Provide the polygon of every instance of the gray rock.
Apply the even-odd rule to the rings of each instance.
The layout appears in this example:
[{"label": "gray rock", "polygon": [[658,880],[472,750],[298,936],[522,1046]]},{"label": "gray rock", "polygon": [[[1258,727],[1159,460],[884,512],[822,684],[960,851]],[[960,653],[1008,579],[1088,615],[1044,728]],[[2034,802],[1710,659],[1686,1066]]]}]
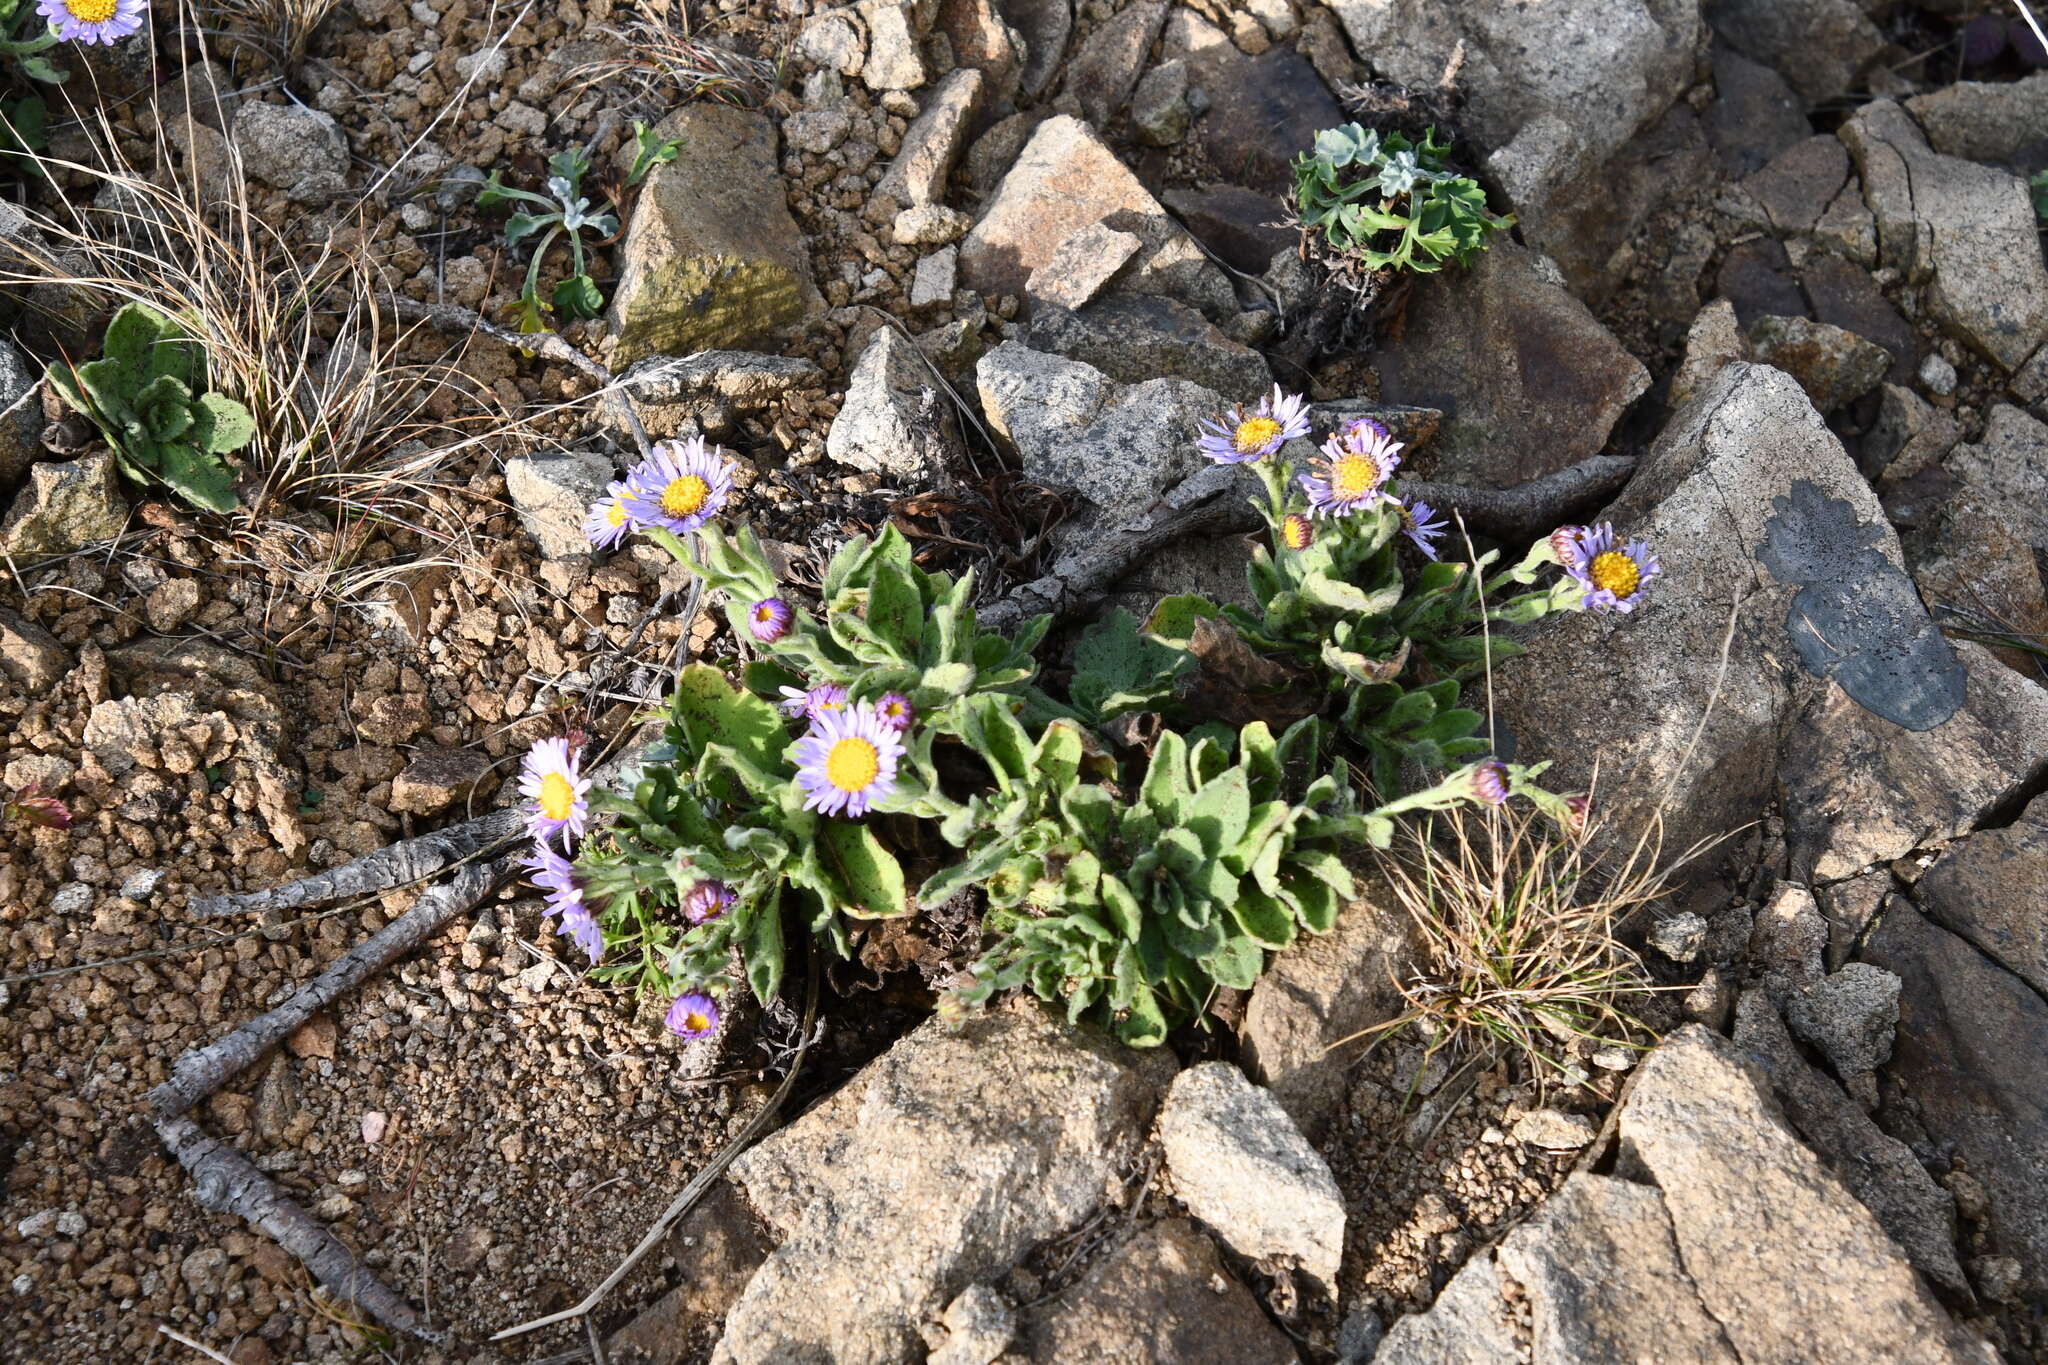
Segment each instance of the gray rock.
[{"label": "gray rock", "polygon": [[1176,1193],[1185,1207],[1248,1259],[1284,1258],[1299,1266],[1334,1299],[1345,1225],[1344,1200],[1326,1164],[1271,1093],[1251,1083],[1234,1064],[1213,1061],[1183,1071],[1171,1084],[1159,1116],[1158,1131]]},{"label": "gray rock", "polygon": [[971,1020],[958,1030],[931,1020],[862,1071],[837,1097],[740,1156],[731,1173],[783,1240],[730,1311],[714,1360],[742,1365],[806,1358],[852,1365],[893,1365],[915,1357],[918,1324],[936,1315],[966,1287],[1000,1275],[1041,1241],[1077,1225],[1092,1212],[1141,1146],[1173,1061],[1163,1052],[1134,1053],[1091,1031],[1064,1026],[1045,1010],[1028,1006]]},{"label": "gray rock", "polygon": [[1201,242],[1233,268],[1255,275],[1264,273],[1281,251],[1292,252],[1299,240],[1296,231],[1284,225],[1279,204],[1274,198],[1236,185],[1214,185],[1196,189],[1175,188],[1164,191],[1163,201]]},{"label": "gray rock", "polygon": [[1943,854],[1915,884],[1914,894],[1923,912],[1942,927],[1962,937],[2048,998],[2048,916],[2038,912],[2042,887],[2048,886],[2048,795],[2036,796],[2012,824],[1980,831]]},{"label": "gray rock", "polygon": [[1715,34],[1741,53],[1778,68],[1795,89],[1810,102],[1835,98],[1853,87],[1865,69],[1885,47],[1885,39],[1855,0],[1713,0],[1703,8]]},{"label": "gray rock", "polygon": [[1521,1357],[1512,1325],[1514,1313],[1506,1304],[1495,1256],[1483,1252],[1473,1258],[1451,1278],[1428,1311],[1396,1319],[1371,1359],[1374,1365],[1477,1365],[1481,1362],[1512,1361]]},{"label": "gray rock", "polygon": [[1864,947],[1864,959],[1901,977],[1901,1010],[1894,1058],[1888,1073],[1932,1142],[1952,1156],[1986,1191],[1984,1250],[2019,1260],[2021,1292],[2032,1296],[2048,1292],[2048,1114],[2041,1103],[2040,1058],[2048,1053],[2048,1005],[2027,983],[1962,938],[1924,919],[1910,904],[1893,903]]},{"label": "gray rock", "polygon": [[844,76],[855,76],[860,73],[866,54],[865,29],[851,9],[833,9],[819,13],[806,22],[797,37],[795,52],[805,60]]},{"label": "gray rock", "polygon": [[1875,1101],[1875,1088],[1867,1083],[1871,1074],[1891,1057],[1899,1008],[1900,981],[1894,974],[1857,961],[1795,993],[1787,1002],[1785,1018],[1793,1033],[1821,1051],[1852,1094],[1862,1091]]},{"label": "gray rock", "polygon": [[1856,946],[1891,892],[1891,877],[1888,869],[1874,869],[1869,872],[1819,888],[1815,894],[1828,922],[1828,940],[1825,959],[1826,971],[1836,971],[1852,957]]},{"label": "gray rock", "polygon": [[1910,478],[1940,462],[1953,450],[1961,435],[1957,422],[1948,412],[1934,407],[1911,390],[1888,382],[1883,388],[1878,420],[1864,440],[1862,466],[1887,486]]},{"label": "gray rock", "polygon": [[554,455],[513,458],[505,463],[506,488],[523,528],[533,537],[546,560],[590,555],[593,549],[583,527],[591,504],[601,499],[617,473],[610,457],[590,452],[570,452]]},{"label": "gray rock", "polygon": [[[1276,47],[1255,55],[1237,45],[1223,31],[1185,7],[1177,7],[1168,18],[1161,41],[1162,61],[1182,61],[1187,69],[1190,113],[1196,117],[1185,141],[1188,152],[1249,188],[1277,197],[1291,186],[1290,163],[1322,130],[1344,121],[1347,117],[1309,59],[1287,46]],[[1206,98],[1207,108],[1200,107],[1193,91]]]},{"label": "gray rock", "polygon": [[1870,391],[1882,380],[1892,361],[1886,350],[1840,327],[1803,317],[1762,316],[1748,330],[1747,340],[1753,360],[1785,371],[1796,379],[1820,412],[1832,412]]},{"label": "gray rock", "polygon": [[1016,1310],[999,1292],[987,1285],[976,1284],[963,1291],[945,1310],[941,1317],[946,1337],[929,1355],[926,1365],[988,1365],[1004,1352],[1014,1338],[1018,1327]]},{"label": "gray rock", "polygon": [[2048,268],[2044,268],[2032,208],[2024,181],[2003,171],[1935,153],[1904,110],[1889,100],[1877,100],[1858,109],[1839,131],[1863,179],[1865,196],[1876,219],[1880,258],[1915,282],[1928,282],[1927,306],[1938,322],[2007,371],[2015,370],[2048,335]]},{"label": "gray rock", "polygon": [[965,157],[964,174],[969,187],[976,195],[984,199],[993,193],[1003,177],[1012,167],[1038,125],[1045,120],[1043,115],[1033,110],[1010,115],[995,122],[972,143]]},{"label": "gray rock", "polygon": [[1101,129],[1123,108],[1140,76],[1146,58],[1165,21],[1168,7],[1164,0],[1139,0],[1095,27],[1081,43],[1067,67],[1065,91],[1076,98],[1087,121]]},{"label": "gray rock", "polygon": [[1838,1085],[1804,1061],[1768,995],[1755,989],[1745,991],[1737,1007],[1735,1042],[1768,1072],[1773,1092],[1799,1134],[1850,1192],[1867,1207],[1923,1274],[1945,1293],[1964,1304],[1970,1300],[1969,1285],[1955,1256],[1956,1214],[1954,1198],[1932,1180],[1908,1146],[1885,1133]]},{"label": "gray rock", "polygon": [[950,304],[956,290],[958,248],[950,245],[920,258],[913,276],[909,299],[912,308],[921,309]]},{"label": "gray rock", "polygon": [[1406,1005],[1394,983],[1412,971],[1423,950],[1417,930],[1382,878],[1360,877],[1360,898],[1344,906],[1331,933],[1307,938],[1274,957],[1252,991],[1240,1029],[1240,1045],[1248,1072],[1272,1091],[1300,1127],[1315,1135],[1345,1095],[1348,1069],[1356,1059],[1349,1048],[1335,1045],[1397,1017]]},{"label": "gray rock", "polygon": [[1554,1151],[1574,1151],[1589,1145],[1597,1135],[1599,1127],[1584,1115],[1570,1113],[1551,1107],[1542,1107],[1523,1114],[1514,1123],[1511,1134],[1516,1141]]},{"label": "gray rock", "polygon": [[1000,101],[1012,101],[1019,91],[1024,55],[1024,38],[1004,20],[993,0],[940,0],[935,29],[946,38],[957,66],[983,71],[991,91]]},{"label": "gray rock", "polygon": [[56,638],[39,626],[6,608],[0,608],[0,671],[31,697],[40,695],[56,685],[72,666],[71,656]]},{"label": "gray rock", "polygon": [[1377,1313],[1369,1307],[1360,1307],[1347,1314],[1338,1329],[1336,1347],[1339,1365],[1369,1365],[1385,1336],[1385,1327]]},{"label": "gray rock", "polygon": [[1694,1362],[1698,1365],[1736,1365],[1738,1359],[1682,1266],[1669,1214],[1657,1189],[1603,1176],[1575,1172],[1535,1213],[1502,1241],[1497,1254],[1500,1265],[1528,1296],[1531,1332],[1530,1365],[1573,1365],[1593,1361]]},{"label": "gray rock", "polygon": [[1113,1362],[1117,1365],[1295,1365],[1299,1358],[1286,1337],[1268,1320],[1248,1291],[1228,1274],[1212,1245],[1184,1219],[1169,1219],[1144,1228],[1124,1242],[1074,1286],[1026,1313],[1021,1342],[1012,1350],[1032,1365],[1078,1365],[1082,1362]]},{"label": "gray rock", "polygon": [[606,319],[618,341],[617,362],[625,365],[651,354],[685,355],[699,350],[748,345],[824,307],[812,278],[808,252],[785,200],[774,124],[763,114],[700,100],[684,106],[657,125],[662,136],[680,139],[689,153],[655,169],[644,183],[620,250],[620,273]]},{"label": "gray rock", "polygon": [[857,9],[867,28],[867,52],[859,72],[862,82],[874,91],[905,91],[920,88],[932,75],[920,49],[920,38],[930,28],[934,6],[909,0],[860,0]]},{"label": "gray rock", "polygon": [[647,1362],[651,1365],[681,1365],[684,1360],[701,1359],[701,1343],[717,1330],[719,1323],[773,1247],[765,1231],[733,1186],[722,1182],[714,1186],[670,1234],[666,1249],[689,1271],[676,1286],[611,1336],[607,1344],[612,1361]]},{"label": "gray rock", "polygon": [[240,109],[233,123],[232,140],[247,174],[295,199],[312,194],[314,186],[345,176],[349,163],[349,147],[342,130],[332,115],[299,105],[249,102]]},{"label": "gray rock", "polygon": [[1214,319],[1236,312],[1235,296],[1227,279],[1085,122],[1061,115],[1040,124],[961,247],[960,267],[964,283],[990,298],[1022,294],[1030,274],[1044,264],[1073,233],[1098,221],[1139,236],[1143,244],[1125,286],[1133,292],[1168,295],[1197,307]]},{"label": "gray rock", "polygon": [[707,350],[680,357],[654,357],[637,362],[624,373],[621,382],[637,404],[656,406],[698,400],[720,400],[743,412],[771,405],[793,391],[821,385],[824,373],[809,359],[735,350]]},{"label": "gray rock", "polygon": [[1860,184],[1853,182],[1846,185],[1812,229],[1812,241],[1822,250],[1867,268],[1878,265],[1876,221],[1864,198]]},{"label": "gray rock", "polygon": [[1953,394],[1958,382],[1958,375],[1954,365],[1937,352],[1930,352],[1921,363],[1917,372],[1918,379],[1931,393],[1944,396]]},{"label": "gray rock", "polygon": [[1469,270],[1447,272],[1410,296],[1405,331],[1382,342],[1375,356],[1384,398],[1441,409],[1447,414],[1432,477],[1504,488],[1563,468],[1600,451],[1621,414],[1649,387],[1649,374],[1566,288],[1548,260],[1503,239],[1479,256]]},{"label": "gray rock", "polygon": [[1106,514],[1112,526],[1141,517],[1163,491],[1199,466],[1194,447],[1199,421],[1226,407],[1219,395],[1182,379],[1155,379],[1135,385],[1120,384],[1091,365],[1036,351],[1016,342],[1007,342],[982,358],[976,370],[980,399],[990,426],[1017,448],[1025,477],[1046,486],[1073,488]]},{"label": "gray rock", "polygon": [[1022,92],[1029,97],[1039,95],[1060,67],[1073,26],[1072,0],[995,0],[1001,15],[1023,38],[1026,56],[1021,81]]},{"label": "gray rock", "polygon": [[1101,222],[1084,226],[1066,239],[1046,262],[1032,272],[1025,290],[1035,308],[1045,306],[1068,310],[1080,309],[1089,302],[1143,246],[1137,235],[1116,230]]},{"label": "gray rock", "polygon": [[1233,401],[1250,401],[1269,391],[1273,378],[1260,353],[1231,339],[1195,311],[1170,299],[1145,295],[1111,295],[1076,311],[1049,307],[1036,310],[1023,338],[1030,347],[1080,360],[1127,384],[1158,378],[1186,379]]},{"label": "gray rock", "polygon": [[1989,410],[1983,435],[1977,443],[1956,448],[1943,465],[1955,477],[2006,503],[2014,511],[2030,543],[2037,549],[2048,549],[2048,427],[2017,407],[2000,403]]},{"label": "gray rock", "polygon": [[1191,114],[1188,102],[1188,70],[1185,60],[1176,58],[1159,64],[1144,74],[1131,98],[1130,121],[1134,138],[1146,145],[1164,147],[1177,144],[1187,135]]},{"label": "gray rock", "polygon": [[1828,926],[1811,892],[1805,886],[1781,881],[1753,919],[1748,946],[1749,958],[1778,996],[1817,983],[1825,973],[1824,960],[1828,939]]},{"label": "gray rock", "polygon": [[1670,1215],[1682,1266],[1742,1359],[1851,1364],[1873,1360],[1994,1362],[1995,1353],[1950,1319],[1873,1216],[1785,1126],[1763,1083],[1728,1042],[1695,1024],[1670,1035],[1636,1072],[1633,1091],[1619,1118],[1624,1169],[1641,1170],[1656,1180]]},{"label": "gray rock", "polygon": [[16,493],[0,526],[0,552],[21,558],[68,553],[92,542],[119,536],[127,522],[128,506],[115,489],[115,463],[111,453],[98,453],[67,462],[46,461],[30,465],[28,484]]},{"label": "gray rock", "polygon": [[984,352],[985,347],[980,333],[981,323],[974,319],[957,319],[919,335],[916,344],[947,379],[958,388],[972,383],[972,371]]},{"label": "gray rock", "polygon": [[1905,106],[1926,133],[1929,142],[1935,151],[1971,162],[2016,163],[2029,146],[2040,141],[2048,127],[2048,73],[2038,73],[2014,82],[1960,82],[1905,100]]},{"label": "gray rock", "polygon": [[1790,147],[1740,183],[1765,213],[1764,225],[1782,237],[1811,231],[1849,181],[1850,159],[1840,140],[1830,135],[1808,137]]},{"label": "gray rock", "polygon": [[1739,326],[1734,304],[1726,299],[1718,299],[1701,309],[1688,330],[1679,366],[1672,378],[1668,391],[1668,406],[1674,411],[1682,407],[1728,363],[1748,359],[1748,345]]},{"label": "gray rock", "polygon": [[885,200],[906,208],[943,202],[947,181],[961,156],[975,111],[981,103],[986,81],[982,71],[964,67],[948,74],[905,133],[895,158],[874,191],[871,201],[880,211]]},{"label": "gray rock", "polygon": [[1804,103],[1777,72],[1738,53],[1723,44],[1716,44],[1711,57],[1716,97],[1704,116],[1705,131],[1723,171],[1729,179],[1738,179],[1764,167],[1781,152],[1812,135],[1812,127],[1806,117]]},{"label": "gray rock", "polygon": [[933,376],[915,344],[887,325],[876,330],[849,377],[847,393],[827,435],[826,451],[835,461],[915,485],[948,469],[963,452],[949,405],[940,396]]},{"label": "gray rock", "polygon": [[1686,963],[1696,960],[1706,940],[1708,925],[1704,918],[1690,911],[1658,919],[1651,928],[1647,939],[1649,946],[1673,962]]},{"label": "gray rock", "polygon": [[960,211],[938,203],[912,206],[897,214],[892,225],[892,234],[897,244],[909,246],[938,246],[954,243],[968,231],[972,223],[971,217]]},{"label": "gray rock", "polygon": [[1884,377],[1895,383],[1909,383],[1920,358],[1920,341],[1913,327],[1893,306],[1869,271],[1860,265],[1838,256],[1823,254],[1809,258],[1800,271],[1800,282],[1817,322],[1838,327],[1882,348],[1887,354],[1889,365]]},{"label": "gray rock", "polygon": [[824,156],[844,141],[851,128],[851,116],[843,109],[801,111],[785,118],[781,126],[782,134],[791,146],[815,156]]},{"label": "gray rock", "polygon": [[10,341],[0,338],[0,490],[12,489],[27,473],[29,466],[46,455],[39,440],[43,424],[39,394],[42,375]]}]

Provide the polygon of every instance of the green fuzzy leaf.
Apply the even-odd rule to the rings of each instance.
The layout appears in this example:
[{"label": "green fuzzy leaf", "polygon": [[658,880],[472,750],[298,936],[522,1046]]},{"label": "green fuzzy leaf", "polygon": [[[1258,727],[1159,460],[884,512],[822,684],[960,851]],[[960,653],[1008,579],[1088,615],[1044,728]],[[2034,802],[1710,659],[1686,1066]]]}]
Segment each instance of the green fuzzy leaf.
[{"label": "green fuzzy leaf", "polygon": [[877,565],[869,586],[866,622],[874,633],[892,646],[895,656],[906,661],[918,659],[921,650],[925,607],[922,597],[906,570],[885,562]]},{"label": "green fuzzy leaf", "polygon": [[1246,776],[1242,768],[1232,768],[1201,788],[1186,805],[1184,820],[1186,827],[1199,841],[1204,852],[1212,859],[1237,845],[1248,828],[1251,804]]},{"label": "green fuzzy leaf", "polygon": [[249,410],[240,402],[219,393],[210,392],[200,396],[193,406],[193,440],[196,445],[210,453],[222,454],[240,450],[253,440],[255,433],[254,420]]},{"label": "green fuzzy leaf", "polygon": [[557,283],[550,296],[552,305],[572,318],[591,319],[600,316],[604,308],[603,296],[595,281],[588,274],[580,273],[565,278]]},{"label": "green fuzzy leaf", "polygon": [[1310,876],[1288,879],[1285,894],[1297,904],[1303,926],[1315,933],[1327,933],[1334,927],[1340,902],[1337,891],[1326,882]]},{"label": "green fuzzy leaf", "polygon": [[1238,990],[1250,990],[1256,983],[1264,965],[1264,952],[1258,944],[1248,937],[1228,938],[1219,949],[1199,960],[1203,968],[1219,985]]},{"label": "green fuzzy leaf", "polygon": [[743,762],[764,772],[780,771],[789,737],[783,718],[762,698],[733,687],[718,668],[702,663],[690,665],[678,675],[671,697],[671,721],[685,736],[690,753],[703,754],[713,745],[722,746]]},{"label": "green fuzzy leaf", "polygon": [[1142,936],[1143,912],[1137,900],[1122,879],[1104,873],[1099,879],[1098,886],[1101,903],[1119,932],[1128,940],[1135,942]]},{"label": "green fuzzy leaf", "polygon": [[1013,782],[1023,779],[1029,772],[1031,744],[1028,736],[1013,715],[1006,699],[996,695],[980,694],[962,700],[956,712],[960,736],[986,763],[1002,789],[1008,790]]},{"label": "green fuzzy leaf", "polygon": [[1116,1023],[1117,1036],[1126,1045],[1136,1048],[1157,1047],[1166,1040],[1168,1029],[1167,1022],[1151,989],[1141,984],[1134,989],[1128,1010]]},{"label": "green fuzzy leaf", "polygon": [[785,946],[781,919],[780,890],[779,885],[769,891],[762,903],[752,909],[744,949],[748,983],[754,995],[764,1006],[773,1001],[778,991],[785,964]]},{"label": "green fuzzy leaf", "polygon": [[159,340],[175,333],[161,313],[140,303],[130,302],[119,309],[110,320],[104,333],[102,355],[136,377],[137,384],[144,382],[154,348]]},{"label": "green fuzzy leaf", "polygon": [[173,442],[158,447],[159,463],[156,472],[163,482],[190,503],[205,510],[223,513],[233,511],[238,504],[231,470],[218,456],[183,443]]},{"label": "green fuzzy leaf", "polygon": [[1294,914],[1289,907],[1253,888],[1244,888],[1230,907],[1231,916],[1246,936],[1266,948],[1283,949],[1291,945],[1297,935],[1298,927]]},{"label": "green fuzzy leaf", "polygon": [[1187,805],[1194,795],[1189,781],[1186,743],[1177,732],[1168,729],[1159,735],[1141,790],[1142,801],[1159,820],[1170,826],[1183,824]]},{"label": "green fuzzy leaf", "polygon": [[867,826],[856,822],[826,820],[819,841],[824,859],[845,897],[835,908],[856,919],[882,919],[900,917],[910,911],[903,872],[896,858],[886,849]]},{"label": "green fuzzy leaf", "polygon": [[1031,755],[1030,766],[1058,791],[1065,791],[1077,780],[1084,753],[1083,741],[1078,727],[1069,721],[1054,721],[1045,728]]},{"label": "green fuzzy leaf", "polygon": [[1100,723],[1128,713],[1155,708],[1170,696],[1175,681],[1197,665],[1192,654],[1140,633],[1131,614],[1119,608],[1085,630],[1074,651],[1074,674],[1069,690],[1074,705]]},{"label": "green fuzzy leaf", "polygon": [[1196,622],[1203,619],[1214,619],[1220,615],[1221,607],[1198,594],[1181,594],[1161,598],[1144,622],[1143,632],[1171,646],[1185,648],[1193,637]]}]

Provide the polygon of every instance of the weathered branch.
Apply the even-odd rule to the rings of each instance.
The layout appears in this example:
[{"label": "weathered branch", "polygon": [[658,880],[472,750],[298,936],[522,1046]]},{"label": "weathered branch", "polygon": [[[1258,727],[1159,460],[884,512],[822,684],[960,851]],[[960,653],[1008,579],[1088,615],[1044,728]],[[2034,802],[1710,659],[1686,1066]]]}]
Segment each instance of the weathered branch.
[{"label": "weathered branch", "polygon": [[240,1216],[303,1262],[319,1283],[340,1298],[356,1303],[385,1327],[445,1345],[449,1335],[430,1326],[407,1301],[384,1285],[342,1242],[283,1193],[274,1182],[231,1145],[206,1134],[190,1117],[168,1114],[156,1120],[155,1127],[166,1148],[194,1179],[196,1198],[209,1211]]},{"label": "weathered branch", "polygon": [[279,1005],[214,1042],[187,1051],[173,1066],[171,1076],[150,1092],[150,1104],[161,1120],[183,1114],[259,1059],[311,1017],[379,969],[409,951],[510,880],[518,870],[518,860],[510,855],[463,865],[451,880],[426,890],[410,910],[361,943]]},{"label": "weathered branch", "polygon": [[523,829],[523,815],[516,807],[495,810],[459,824],[400,841],[338,867],[268,889],[203,897],[191,903],[190,914],[200,918],[281,910],[375,894],[430,878],[455,863],[518,838]]},{"label": "weathered branch", "polygon": [[1612,497],[1626,482],[1637,463],[1632,456],[1592,456],[1566,468],[1507,489],[1489,489],[1411,479],[1400,481],[1402,495],[1425,502],[1436,510],[1456,509],[1472,531],[1504,540],[1530,541],[1586,514]]}]

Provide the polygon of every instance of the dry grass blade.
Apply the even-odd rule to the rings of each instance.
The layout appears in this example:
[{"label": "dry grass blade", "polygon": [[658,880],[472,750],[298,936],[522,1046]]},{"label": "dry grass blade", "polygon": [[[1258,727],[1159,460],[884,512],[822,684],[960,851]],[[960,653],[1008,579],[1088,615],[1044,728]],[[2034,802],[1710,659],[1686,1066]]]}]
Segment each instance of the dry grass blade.
[{"label": "dry grass blade", "polygon": [[1630,1011],[1631,1000],[1655,988],[1637,955],[1616,936],[1624,921],[1665,894],[1673,867],[1660,865],[1661,825],[1654,821],[1625,853],[1603,843],[1594,827],[1565,833],[1531,807],[1470,809],[1461,806],[1410,830],[1410,844],[1381,859],[1389,885],[1426,945],[1423,962],[1410,979],[1397,982],[1408,1009],[1370,1034],[1416,1024],[1428,1037],[1427,1052],[1448,1048],[1460,1055],[1520,1053],[1539,1071],[1569,1075],[1566,1049],[1577,1039],[1634,1041],[1648,1032]]},{"label": "dry grass blade", "polygon": [[595,59],[576,67],[569,82],[578,91],[615,78],[630,85],[643,97],[662,110],[699,98],[744,108],[756,108],[765,103],[779,82],[778,63],[732,51],[692,32],[684,14],[664,18],[638,18],[623,28],[603,30],[626,49],[622,54]]},{"label": "dry grass blade", "polygon": [[307,47],[315,32],[337,7],[340,0],[208,0],[197,7],[202,18],[217,19],[239,27],[219,31],[228,40],[250,43],[278,60],[287,71],[297,71],[305,59]]}]

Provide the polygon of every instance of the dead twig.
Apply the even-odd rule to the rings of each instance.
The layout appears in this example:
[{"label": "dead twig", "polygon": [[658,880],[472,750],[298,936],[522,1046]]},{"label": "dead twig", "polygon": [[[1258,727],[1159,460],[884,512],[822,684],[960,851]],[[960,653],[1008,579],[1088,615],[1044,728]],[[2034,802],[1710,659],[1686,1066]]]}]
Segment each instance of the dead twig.
[{"label": "dead twig", "polygon": [[231,1359],[215,1350],[161,1323],[158,1329],[159,1333],[221,1365],[236,1365]]},{"label": "dead twig", "polygon": [[497,850],[520,836],[523,829],[522,815],[516,808],[491,811],[466,822],[395,843],[343,865],[292,882],[261,890],[208,896],[193,901],[190,913],[200,918],[291,909],[312,904],[380,893],[435,877],[455,863]]}]

